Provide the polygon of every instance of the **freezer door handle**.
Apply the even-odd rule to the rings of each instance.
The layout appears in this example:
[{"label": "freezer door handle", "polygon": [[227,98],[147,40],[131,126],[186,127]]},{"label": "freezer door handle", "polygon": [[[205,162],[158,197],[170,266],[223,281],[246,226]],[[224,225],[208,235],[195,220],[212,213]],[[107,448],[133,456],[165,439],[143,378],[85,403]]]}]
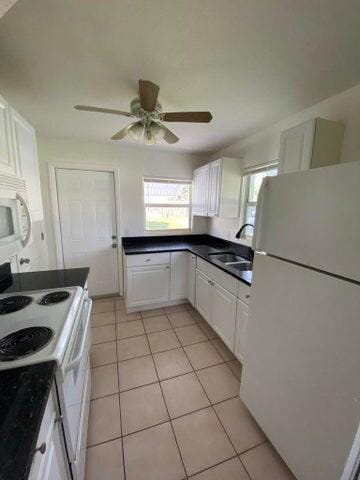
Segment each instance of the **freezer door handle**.
[{"label": "freezer door handle", "polygon": [[255,251],[261,251],[261,223],[263,223],[264,217],[263,212],[265,203],[264,200],[266,190],[268,183],[270,177],[264,177],[264,178],[260,187],[257,200],[255,217],[254,228],[252,243],[252,249]]}]

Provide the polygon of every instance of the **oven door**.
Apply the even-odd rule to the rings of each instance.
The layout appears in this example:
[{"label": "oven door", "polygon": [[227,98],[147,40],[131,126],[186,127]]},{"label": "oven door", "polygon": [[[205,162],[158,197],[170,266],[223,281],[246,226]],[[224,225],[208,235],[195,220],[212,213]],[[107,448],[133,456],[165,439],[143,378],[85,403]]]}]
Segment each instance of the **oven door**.
[{"label": "oven door", "polygon": [[89,374],[90,324],[90,318],[92,302],[89,298],[85,298],[83,304],[79,324],[76,330],[75,337],[71,353],[66,360],[57,374],[57,383],[67,446],[70,462],[73,463],[76,459],[78,448],[78,444],[82,439],[82,430],[83,426],[81,420],[84,414],[83,410],[86,408],[85,387],[86,381]]}]

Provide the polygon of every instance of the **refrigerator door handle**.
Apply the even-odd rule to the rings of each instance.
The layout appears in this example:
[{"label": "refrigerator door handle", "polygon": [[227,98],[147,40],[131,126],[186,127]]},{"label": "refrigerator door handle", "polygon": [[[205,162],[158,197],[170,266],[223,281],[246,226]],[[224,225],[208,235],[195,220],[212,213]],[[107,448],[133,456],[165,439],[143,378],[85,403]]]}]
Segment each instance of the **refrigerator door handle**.
[{"label": "refrigerator door handle", "polygon": [[254,228],[252,243],[252,249],[255,251],[261,251],[261,231],[262,225],[264,218],[263,212],[264,206],[264,198],[267,185],[270,177],[264,177],[264,178],[260,187],[257,200],[255,217]]}]

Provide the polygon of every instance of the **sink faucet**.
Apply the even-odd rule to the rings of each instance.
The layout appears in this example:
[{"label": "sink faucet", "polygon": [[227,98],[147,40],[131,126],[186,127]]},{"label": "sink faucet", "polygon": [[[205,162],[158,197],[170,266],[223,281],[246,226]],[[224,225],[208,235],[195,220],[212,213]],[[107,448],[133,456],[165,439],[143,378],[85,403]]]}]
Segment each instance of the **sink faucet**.
[{"label": "sink faucet", "polygon": [[246,224],[243,224],[239,230],[236,235],[236,238],[239,239],[244,229],[249,226],[253,228],[254,228],[254,225],[249,223],[244,223]]}]

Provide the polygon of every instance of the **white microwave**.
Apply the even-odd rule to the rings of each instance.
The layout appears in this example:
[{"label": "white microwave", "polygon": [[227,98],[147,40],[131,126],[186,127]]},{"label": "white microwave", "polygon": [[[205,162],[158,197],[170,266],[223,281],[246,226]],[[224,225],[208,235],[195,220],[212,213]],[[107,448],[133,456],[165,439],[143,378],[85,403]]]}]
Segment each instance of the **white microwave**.
[{"label": "white microwave", "polygon": [[32,223],[30,213],[25,198],[18,193],[12,191],[0,189],[0,257],[1,261],[8,258],[16,253],[28,244],[30,240],[32,231]]}]

